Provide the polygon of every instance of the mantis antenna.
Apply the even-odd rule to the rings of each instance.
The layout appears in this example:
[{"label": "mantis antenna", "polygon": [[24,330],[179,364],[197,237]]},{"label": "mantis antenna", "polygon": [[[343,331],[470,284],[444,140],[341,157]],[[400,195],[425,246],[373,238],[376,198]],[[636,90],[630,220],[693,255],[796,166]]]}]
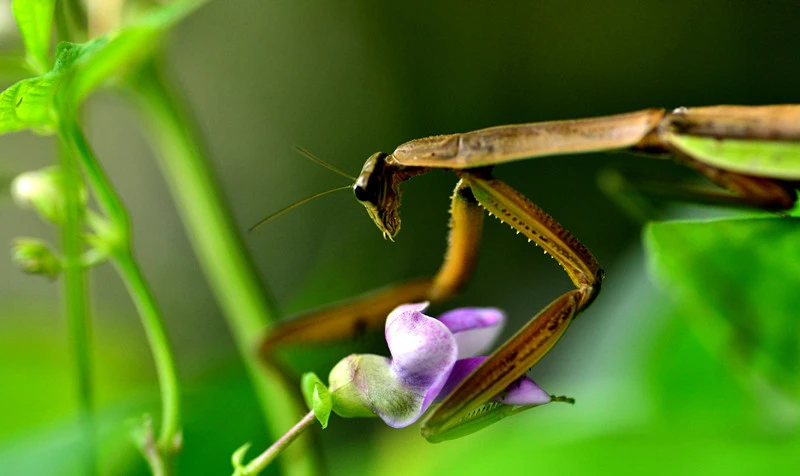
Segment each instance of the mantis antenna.
[{"label": "mantis antenna", "polygon": [[316,157],[312,153],[300,146],[294,146],[295,149],[309,159],[329,170],[348,179],[352,182],[356,182],[356,178],[344,172],[332,165]]},{"label": "mantis antenna", "polygon": [[275,218],[287,212],[296,207],[315,199],[333,192],[339,191],[352,188],[351,184],[344,186],[324,191],[305,198],[286,207],[274,213],[259,221],[248,229],[248,234]]},{"label": "mantis antenna", "polygon": [[[271,220],[303,204],[333,192],[352,188],[352,184],[324,191],[305,198],[298,201],[262,219],[248,229],[248,233],[251,233]],[[299,146],[295,146],[296,150],[309,159],[331,171],[348,179],[355,183],[356,178],[351,176],[332,165],[318,158],[307,150]]]}]

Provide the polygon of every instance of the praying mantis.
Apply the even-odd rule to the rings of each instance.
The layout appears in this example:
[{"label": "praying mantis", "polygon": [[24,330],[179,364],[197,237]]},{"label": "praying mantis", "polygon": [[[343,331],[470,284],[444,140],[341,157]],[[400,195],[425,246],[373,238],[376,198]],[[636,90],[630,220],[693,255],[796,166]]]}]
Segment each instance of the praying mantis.
[{"label": "praying mantis", "polygon": [[439,167],[452,170],[460,179],[452,195],[450,232],[443,264],[433,277],[414,280],[386,288],[285,321],[271,330],[261,345],[263,354],[269,357],[278,345],[343,338],[382,324],[388,312],[399,304],[422,301],[441,302],[456,294],[466,283],[474,267],[484,216],[484,209],[551,255],[565,271],[575,287],[555,299],[512,336],[441,403],[422,424],[422,435],[434,442],[461,436],[523,409],[488,402],[493,397],[524,374],[552,349],[578,314],[585,310],[597,297],[605,274],[592,253],[550,216],[513,188],[492,176],[492,167],[506,162],[555,155],[621,150],[657,158],[672,158],[692,168],[723,189],[711,195],[721,202],[744,204],[772,211],[792,208],[800,182],[800,105],[774,105],[770,106],[716,106],[668,110],[652,109],[595,118],[500,126],[464,133],[443,135],[414,140],[398,146],[392,154],[376,153],[369,157],[351,189],[385,238],[393,239],[400,228],[400,183]]}]

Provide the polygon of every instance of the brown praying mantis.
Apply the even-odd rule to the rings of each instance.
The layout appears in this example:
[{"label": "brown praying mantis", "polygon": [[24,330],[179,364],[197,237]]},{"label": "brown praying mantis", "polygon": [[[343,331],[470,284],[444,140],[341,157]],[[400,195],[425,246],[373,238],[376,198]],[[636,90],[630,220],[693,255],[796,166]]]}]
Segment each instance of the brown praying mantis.
[{"label": "brown praying mantis", "polygon": [[667,110],[653,109],[602,117],[493,127],[466,133],[443,135],[414,140],[398,146],[392,154],[376,153],[369,158],[351,188],[385,238],[393,239],[399,230],[400,183],[436,168],[451,169],[460,179],[452,196],[450,234],[443,264],[433,277],[414,280],[377,291],[284,321],[271,330],[261,346],[268,359],[277,345],[343,338],[382,324],[388,312],[399,304],[422,301],[441,302],[456,294],[467,282],[474,266],[483,222],[483,208],[550,254],[563,268],[576,288],[556,298],[499,348],[432,412],[422,425],[422,434],[432,442],[461,436],[523,409],[487,402],[530,369],[553,348],[575,317],[593,302],[600,290],[604,272],[592,253],[555,220],[517,191],[492,176],[492,167],[510,161],[554,155],[623,150],[658,158],[672,158],[692,168],[723,189],[712,195],[721,202],[744,204],[771,210],[789,209],[794,205],[800,180],[800,105],[775,105],[771,106],[718,106]]}]

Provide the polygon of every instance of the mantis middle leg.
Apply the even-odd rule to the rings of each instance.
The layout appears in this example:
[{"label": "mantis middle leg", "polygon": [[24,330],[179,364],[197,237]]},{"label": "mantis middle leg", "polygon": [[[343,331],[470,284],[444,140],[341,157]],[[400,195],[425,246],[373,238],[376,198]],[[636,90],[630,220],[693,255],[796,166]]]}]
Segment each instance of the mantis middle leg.
[{"label": "mantis middle leg", "polygon": [[289,343],[316,343],[356,336],[365,330],[382,326],[389,312],[400,304],[425,301],[436,303],[444,301],[456,294],[465,286],[473,271],[483,225],[484,213],[468,186],[461,180],[454,190],[450,210],[451,218],[447,249],[443,263],[434,277],[417,279],[385,287],[349,300],[311,311],[281,322],[269,331],[261,346],[262,354],[269,357],[277,346]]}]

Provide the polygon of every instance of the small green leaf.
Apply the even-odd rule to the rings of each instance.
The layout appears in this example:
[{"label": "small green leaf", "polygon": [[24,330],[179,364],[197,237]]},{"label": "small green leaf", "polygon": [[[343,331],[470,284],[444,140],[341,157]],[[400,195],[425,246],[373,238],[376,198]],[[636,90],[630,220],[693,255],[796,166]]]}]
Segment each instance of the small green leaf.
[{"label": "small green leaf", "polygon": [[679,299],[680,309],[688,314],[687,319],[697,328],[707,344],[726,357],[733,366],[765,379],[788,395],[800,398],[800,321],[797,317],[800,306],[800,229],[800,218],[777,218],[735,219],[706,222],[676,222],[650,224],[645,231],[645,240],[651,269],[673,296]]},{"label": "small green leaf", "polygon": [[132,441],[142,454],[146,454],[151,448],[155,446],[155,439],[153,431],[153,426],[152,417],[148,414],[144,414],[138,418],[134,418],[128,421],[129,429],[129,434]]},{"label": "small green leaf", "polygon": [[11,86],[0,94],[0,134],[30,128],[42,130],[51,128],[55,125],[53,103],[53,99],[60,76],[52,72],[39,77],[23,80]]},{"label": "small green leaf", "polygon": [[307,406],[314,412],[315,416],[320,423],[323,429],[327,427],[330,414],[332,410],[332,401],[329,390],[315,373],[309,372],[302,375],[301,386],[302,392]]},{"label": "small green leaf", "polygon": [[247,452],[251,448],[251,443],[249,442],[244,444],[234,451],[231,458],[232,465],[234,469],[234,476],[244,475],[248,474],[243,460]]},{"label": "small green leaf", "polygon": [[49,45],[53,19],[55,0],[14,0],[12,5],[13,13],[21,33],[27,54],[27,61],[32,71],[39,74],[43,74],[50,69]]},{"label": "small green leaf", "polygon": [[0,94],[0,134],[30,128],[40,132],[48,132],[55,127],[55,97],[66,75],[88,59],[108,42],[102,37],[84,44],[60,43],[56,50],[55,64],[53,70],[40,76],[20,81],[11,86]]},{"label": "small green leaf", "polygon": [[[65,100],[77,104],[110,77],[136,67],[152,55],[158,46],[160,37],[174,24],[203,4],[207,0],[183,0],[164,5],[139,18],[136,22],[84,44],[60,43],[56,50],[54,66],[52,70],[36,77],[19,81],[0,94],[0,134],[26,129],[49,133],[55,126],[55,103],[57,95]],[[70,88],[66,91],[61,91],[66,85]]]}]

